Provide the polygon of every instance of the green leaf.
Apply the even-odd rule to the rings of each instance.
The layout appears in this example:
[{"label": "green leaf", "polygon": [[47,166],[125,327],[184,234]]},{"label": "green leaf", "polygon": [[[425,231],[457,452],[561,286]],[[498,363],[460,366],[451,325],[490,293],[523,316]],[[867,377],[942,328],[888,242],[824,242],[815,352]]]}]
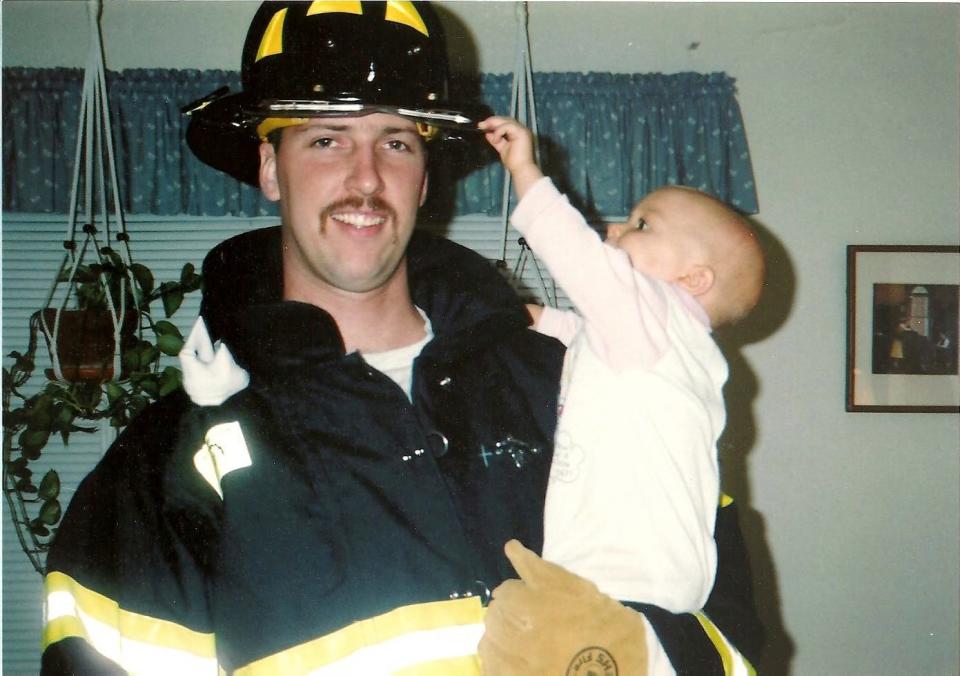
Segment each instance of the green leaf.
[{"label": "green leaf", "polygon": [[161,320],[154,323],[154,329],[158,336],[169,335],[167,334],[181,335],[179,329],[171,322],[165,320]]},{"label": "green leaf", "polygon": [[61,507],[59,501],[55,499],[45,501],[40,510],[38,516],[39,520],[44,524],[50,526],[54,525],[59,522],[61,515]]},{"label": "green leaf", "polygon": [[172,287],[168,287],[162,294],[162,300],[166,317],[170,317],[178,310],[182,303],[183,299],[183,291],[178,287],[174,286]]},{"label": "green leaf", "polygon": [[128,372],[133,373],[146,371],[150,370],[152,362],[157,356],[157,350],[149,341],[143,340],[139,340],[123,354],[122,360],[124,365]]},{"label": "green leaf", "polygon": [[16,489],[25,494],[33,494],[37,493],[37,487],[32,484],[29,479],[25,479],[21,478],[16,483]]},{"label": "green leaf", "polygon": [[184,264],[181,270],[180,279],[181,285],[186,285],[195,275],[195,268],[193,264],[188,262]]},{"label": "green leaf", "polygon": [[61,487],[59,477],[56,471],[52,470],[48,470],[44,475],[39,486],[38,497],[45,501],[56,499],[59,495]]},{"label": "green leaf", "polygon": [[130,398],[130,405],[129,409],[131,418],[137,415],[146,407],[150,400],[146,396],[140,395],[135,395]]},{"label": "green leaf", "polygon": [[160,385],[157,377],[152,377],[141,379],[140,385],[141,389],[153,398],[158,398],[160,393]]},{"label": "green leaf", "polygon": [[18,428],[28,422],[30,412],[28,409],[20,408],[9,411],[4,417],[3,423],[5,428],[9,429]]},{"label": "green leaf", "polygon": [[142,341],[140,349],[140,361],[141,369],[149,368],[149,365],[157,358],[158,354],[157,348],[156,348],[148,341]]},{"label": "green leaf", "polygon": [[177,356],[182,348],[184,341],[180,335],[167,334],[158,336],[157,345],[161,352],[169,356]]},{"label": "green leaf", "polygon": [[41,457],[42,453],[42,448],[36,448],[34,449],[21,449],[21,452],[24,457],[31,461],[37,460]]},{"label": "green leaf", "polygon": [[39,537],[45,537],[51,533],[44,524],[38,519],[34,519],[28,524],[28,528],[31,533]]},{"label": "green leaf", "polygon": [[136,348],[131,348],[124,351],[122,355],[122,365],[125,372],[131,373],[140,370],[140,351]]},{"label": "green leaf", "polygon": [[132,263],[129,268],[135,279],[145,295],[149,296],[152,293],[154,285],[154,278],[149,268],[139,263]]},{"label": "green leaf", "polygon": [[74,278],[78,283],[90,283],[96,281],[97,279],[100,266],[93,266],[84,264],[80,264],[77,268]]},{"label": "green leaf", "polygon": [[32,400],[32,404],[29,408],[28,419],[28,425],[37,428],[47,428],[51,426],[54,414],[54,397],[61,394],[59,389],[55,387],[52,391],[49,387],[45,392],[37,396]]},{"label": "green leaf", "polygon": [[46,445],[50,435],[50,430],[42,428],[33,429],[29,428],[21,433],[18,439],[18,444],[25,454],[30,453],[36,453]]},{"label": "green leaf", "polygon": [[69,429],[75,417],[75,411],[70,407],[62,403],[56,407],[56,421],[52,424],[52,429],[59,430]]},{"label": "green leaf", "polygon": [[111,265],[118,271],[121,272],[126,268],[124,261],[116,251],[109,247],[103,247],[100,251],[102,255],[106,257]]},{"label": "green leaf", "polygon": [[164,396],[169,394],[180,388],[182,383],[182,374],[180,370],[172,366],[166,367],[161,375],[160,380],[161,385],[159,395]]},{"label": "green leaf", "polygon": [[98,383],[90,383],[84,382],[82,383],[76,383],[73,387],[74,396],[77,401],[84,409],[84,415],[89,415],[99,404],[102,399],[103,391]]},{"label": "green leaf", "polygon": [[28,467],[26,458],[20,457],[8,464],[8,470],[10,474],[21,479],[27,480],[29,482],[32,477],[33,471]]},{"label": "green leaf", "polygon": [[109,405],[113,405],[116,401],[125,397],[127,393],[126,390],[114,381],[109,381],[105,384],[108,403]]}]

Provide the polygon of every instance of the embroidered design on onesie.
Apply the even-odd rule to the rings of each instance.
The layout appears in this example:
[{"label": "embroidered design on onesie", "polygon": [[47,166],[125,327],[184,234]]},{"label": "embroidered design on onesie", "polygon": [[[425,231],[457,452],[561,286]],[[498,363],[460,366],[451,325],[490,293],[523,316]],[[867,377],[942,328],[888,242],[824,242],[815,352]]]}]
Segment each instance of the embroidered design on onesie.
[{"label": "embroidered design on onesie", "polygon": [[583,448],[572,439],[569,433],[560,431],[555,441],[555,446],[549,481],[554,482],[571,483],[577,480],[586,457]]}]

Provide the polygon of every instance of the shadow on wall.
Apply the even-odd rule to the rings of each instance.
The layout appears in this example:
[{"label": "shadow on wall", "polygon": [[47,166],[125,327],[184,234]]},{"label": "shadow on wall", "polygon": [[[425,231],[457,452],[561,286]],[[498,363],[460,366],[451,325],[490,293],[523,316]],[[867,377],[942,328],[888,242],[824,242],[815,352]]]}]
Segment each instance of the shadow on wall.
[{"label": "shadow on wall", "polygon": [[[456,212],[457,181],[498,159],[481,134],[452,133],[445,140],[428,145],[430,160],[428,164],[429,186],[427,198],[418,215],[420,223],[429,225],[438,234],[443,234]],[[481,76],[478,67],[479,61],[475,38],[469,27],[458,17],[442,5],[433,5],[442,26],[450,65],[448,98],[456,108],[463,103],[473,115],[485,116],[493,113],[482,109]]]},{"label": "shadow on wall", "polygon": [[725,431],[719,442],[723,490],[736,499],[742,529],[749,553],[754,580],[755,601],[767,636],[761,663],[756,665],[757,673],[767,676],[788,676],[795,648],[783,622],[777,574],[767,541],[763,514],[753,509],[748,470],[748,456],[755,443],[757,429],[753,413],[753,401],[759,390],[758,378],[742,354],[742,347],[767,338],[781,327],[790,313],[795,291],[795,277],[793,265],[781,242],[763,225],[752,219],[766,257],[767,277],[762,297],[755,311],[739,324],[720,330],[715,337],[729,363],[730,375],[725,391],[728,418]]}]

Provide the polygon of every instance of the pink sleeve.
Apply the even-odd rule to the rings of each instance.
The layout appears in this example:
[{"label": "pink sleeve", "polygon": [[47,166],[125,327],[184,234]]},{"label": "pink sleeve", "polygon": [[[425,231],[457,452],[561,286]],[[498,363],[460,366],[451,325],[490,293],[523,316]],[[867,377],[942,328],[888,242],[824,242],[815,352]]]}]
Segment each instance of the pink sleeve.
[{"label": "pink sleeve", "polygon": [[582,320],[576,312],[568,310],[561,310],[548,306],[544,306],[541,314],[534,328],[537,332],[556,338],[568,347],[576,334],[582,326]]},{"label": "pink sleeve", "polygon": [[556,189],[547,177],[532,186],[512,214],[511,222],[524,236],[537,257],[543,261],[553,277],[564,290],[582,317],[588,341],[595,352],[612,368],[648,368],[653,366],[666,350],[666,301],[658,287],[634,271],[625,252],[602,243],[599,236]]}]

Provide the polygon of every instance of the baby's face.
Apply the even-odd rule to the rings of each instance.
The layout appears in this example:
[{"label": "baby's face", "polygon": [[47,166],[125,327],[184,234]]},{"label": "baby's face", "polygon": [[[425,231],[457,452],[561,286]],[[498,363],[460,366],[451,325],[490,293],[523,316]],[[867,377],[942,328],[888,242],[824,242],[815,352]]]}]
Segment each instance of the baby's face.
[{"label": "baby's face", "polygon": [[683,200],[670,193],[653,192],[635,206],[626,222],[610,224],[607,229],[606,243],[624,251],[628,256],[634,269],[649,276],[672,283],[684,275],[693,256],[697,251],[698,244],[690,214]]}]

